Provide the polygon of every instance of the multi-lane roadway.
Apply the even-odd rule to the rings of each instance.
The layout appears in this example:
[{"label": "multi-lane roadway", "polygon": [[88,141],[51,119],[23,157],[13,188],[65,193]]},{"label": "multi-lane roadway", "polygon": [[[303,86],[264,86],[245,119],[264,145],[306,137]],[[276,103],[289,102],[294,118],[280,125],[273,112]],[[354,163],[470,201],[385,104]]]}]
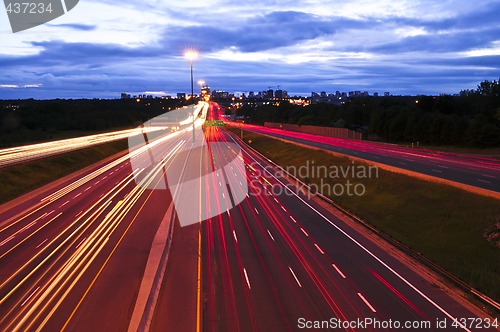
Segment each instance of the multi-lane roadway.
[{"label": "multi-lane roadway", "polygon": [[[249,184],[248,198],[238,206],[203,223],[203,272],[205,305],[203,325],[205,331],[276,331],[295,330],[320,324],[323,328],[340,326],[339,330],[375,330],[384,331],[409,326],[416,330],[442,330],[437,324],[446,324],[448,330],[476,330],[468,325],[452,327],[454,320],[466,318],[481,320],[486,317],[472,312],[436,286],[428,277],[410,268],[343,221],[340,217],[297,188],[300,184],[282,176],[281,172],[266,158],[242,144],[233,134],[217,129],[211,129],[211,141],[237,143],[241,149],[244,161],[244,169],[228,171],[227,178],[245,173]],[[232,158],[229,148],[213,152],[213,163],[226,162]],[[228,199],[220,195],[219,200]]]},{"label": "multi-lane roadway", "polygon": [[[271,162],[239,141],[236,136],[217,127],[209,127],[201,131],[202,118],[197,118],[194,138],[187,121],[186,128],[144,141],[127,155],[98,164],[15,202],[0,211],[0,329],[5,331],[54,330],[81,331],[126,331],[129,327],[153,239],[169,205],[178,197],[184,197],[182,202],[176,201],[180,225],[187,226],[196,215],[202,223],[200,269],[200,289],[195,282],[186,294],[198,294],[193,313],[200,323],[195,325],[207,331],[275,331],[296,330],[326,321],[345,330],[372,330],[376,323],[384,331],[396,326],[409,324],[417,330],[441,330],[437,324],[447,324],[447,330],[475,331],[475,326],[492,324],[486,315],[459,301],[435,285],[432,279],[420,273],[346,223],[340,216],[296,188],[294,182],[279,172]],[[150,325],[160,330],[169,328],[157,324]],[[212,106],[210,118],[217,119]],[[155,315],[169,315],[157,309]],[[198,139],[203,143],[191,149]],[[451,327],[456,318],[458,329]]]},{"label": "multi-lane roadway", "polygon": [[[27,197],[7,204],[0,211],[0,331],[58,330],[101,331],[120,331],[127,330],[153,237],[172,199],[169,191],[162,187],[165,169],[184,155],[175,153],[184,145],[190,145],[192,134],[190,130],[180,130],[172,133],[168,129],[161,135],[157,134],[145,145],[139,144],[127,155],[97,164],[54,185],[50,185]],[[160,157],[152,162],[150,155]],[[143,137],[143,131],[139,130],[139,138]],[[197,121],[196,127],[201,126],[201,122]]]}]

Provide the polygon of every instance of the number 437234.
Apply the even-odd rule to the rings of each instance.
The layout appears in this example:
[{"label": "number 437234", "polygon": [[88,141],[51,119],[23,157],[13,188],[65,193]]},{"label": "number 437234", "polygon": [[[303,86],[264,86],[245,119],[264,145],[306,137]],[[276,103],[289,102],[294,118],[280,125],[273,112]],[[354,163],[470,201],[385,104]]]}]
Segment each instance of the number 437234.
[{"label": "number 437234", "polygon": [[7,13],[12,14],[10,13],[17,14],[33,14],[52,13],[51,3],[46,4],[42,3],[22,2],[16,2],[14,3],[9,3],[6,7]]}]

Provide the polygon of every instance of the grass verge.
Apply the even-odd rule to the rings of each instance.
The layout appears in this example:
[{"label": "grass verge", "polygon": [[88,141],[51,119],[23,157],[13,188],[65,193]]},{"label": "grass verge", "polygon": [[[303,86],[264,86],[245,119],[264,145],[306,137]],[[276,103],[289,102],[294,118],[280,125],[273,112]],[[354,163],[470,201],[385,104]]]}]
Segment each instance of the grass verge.
[{"label": "grass verge", "polygon": [[[316,184],[322,193],[368,222],[378,229],[423,255],[478,290],[498,301],[500,300],[500,249],[486,239],[487,234],[491,239],[494,232],[500,233],[500,205],[498,200],[473,194],[450,186],[429,182],[379,169],[378,177],[364,178],[350,174],[345,177],[339,178],[317,176],[305,177],[295,174],[308,184]],[[310,165],[332,167],[369,166],[359,162],[353,163],[348,157],[337,157],[323,151],[302,147],[265,136],[245,131],[244,136],[247,143],[251,139],[251,146],[284,168],[292,166],[296,169],[305,165]],[[329,193],[320,188],[331,188],[337,183],[347,183],[362,184],[366,190],[362,196],[336,195],[333,190]],[[228,128],[239,135],[241,130]]]},{"label": "grass verge", "polygon": [[14,165],[3,168],[0,168],[0,204],[4,203],[35,189],[58,179],[99,161],[114,154],[127,149],[127,140],[120,140],[67,153],[50,157],[29,162],[25,164]]}]

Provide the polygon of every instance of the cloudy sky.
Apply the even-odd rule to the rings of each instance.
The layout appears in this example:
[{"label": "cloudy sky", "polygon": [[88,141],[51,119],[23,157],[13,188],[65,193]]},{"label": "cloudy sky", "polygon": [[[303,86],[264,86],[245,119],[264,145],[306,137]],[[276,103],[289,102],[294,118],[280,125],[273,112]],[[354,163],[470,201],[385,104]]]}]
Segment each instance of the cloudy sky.
[{"label": "cloudy sky", "polygon": [[121,93],[174,94],[190,90],[189,65],[183,54],[186,49],[197,49],[200,54],[194,65],[195,81],[204,80],[213,88],[234,92],[258,91],[278,86],[292,94],[310,95],[311,91],[326,92],[361,90],[372,93],[389,91],[393,94],[427,94],[456,93],[463,89],[474,89],[480,81],[498,79],[500,75],[500,1],[432,0],[369,1],[365,0],[340,1],[326,0],[268,0],[240,1],[233,0],[191,1],[182,0],[160,1],[80,0],[79,4],[64,16],[29,30],[13,34],[5,10],[0,10],[0,99],[17,98],[116,98]]}]

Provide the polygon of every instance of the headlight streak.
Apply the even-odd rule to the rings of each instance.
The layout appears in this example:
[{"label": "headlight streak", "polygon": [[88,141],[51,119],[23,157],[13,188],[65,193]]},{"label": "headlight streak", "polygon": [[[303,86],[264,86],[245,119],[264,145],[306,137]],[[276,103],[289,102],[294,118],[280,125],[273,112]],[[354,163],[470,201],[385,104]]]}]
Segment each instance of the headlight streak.
[{"label": "headlight streak", "polygon": [[96,145],[114,141],[124,139],[132,135],[145,133],[167,129],[163,127],[146,127],[144,128],[138,128],[107,133],[87,136],[42,143],[4,149],[0,149],[0,167],[2,167],[31,160],[39,159],[54,155],[63,153]]},{"label": "headlight streak", "polygon": [[[145,169],[135,171],[117,184],[96,202],[85,210],[78,213],[73,221],[62,229],[53,240],[46,239],[37,246],[37,253],[21,266],[6,280],[0,286],[0,290],[9,291],[0,300],[0,306],[14,294],[22,290],[15,298],[16,303],[0,320],[2,328],[7,324],[6,330],[23,330],[33,328],[41,329],[50,318],[98,256],[103,251],[112,235],[116,233],[117,229],[147,189],[143,189],[137,185],[124,195],[122,200],[99,222],[99,217],[111,206],[112,200],[132,182]],[[166,141],[183,133],[179,131],[161,137],[138,149],[90,173],[41,200],[36,206],[15,215],[2,224],[7,226],[0,230],[0,233],[19,223],[44,208],[80,188],[104,173],[116,167],[122,168],[129,160],[149,151]],[[141,185],[149,186],[164,170],[186,140],[175,140],[168,149],[169,153],[153,166],[142,180]],[[33,228],[34,222],[47,217],[50,214],[44,213],[27,225],[18,230],[16,234],[23,232],[28,235],[1,257],[3,257],[24,243],[44,227],[61,216],[62,212],[55,215],[40,228]],[[150,193],[121,237],[120,241],[140,213],[151,193]],[[23,278],[11,289],[6,288],[17,277]],[[195,127],[199,127],[204,123],[202,118],[195,121]],[[90,235],[84,234],[97,225]],[[34,268],[32,264],[41,260]],[[105,266],[107,260],[111,257],[111,253],[101,269]],[[26,231],[34,229],[32,233]],[[163,152],[166,147],[161,147]]]},{"label": "headlight streak", "polygon": [[[101,252],[104,247],[103,239],[107,241],[139,199],[146,189],[142,189],[137,185],[125,197],[121,203],[107,215],[100,225],[79,247],[68,261],[56,272],[55,277],[51,278],[33,297],[29,299],[28,304],[23,309],[11,322],[9,327],[15,325],[14,329],[24,329],[26,322],[30,321],[30,327],[34,324],[48,308],[52,308],[39,327],[40,329],[47,321],[84,273],[98,254]],[[174,149],[164,157],[160,163],[156,164],[144,179],[148,184],[152,182],[172,158],[180,147],[185,142],[183,141],[176,145]],[[79,217],[75,223],[85,216],[90,210],[103,200],[108,199],[107,195]],[[71,244],[61,255],[67,252],[79,239],[75,237]],[[60,249],[72,237],[70,236],[56,249]],[[107,205],[98,211],[102,212],[110,203],[109,199]],[[126,185],[133,180],[133,173],[129,179]],[[44,248],[48,248],[55,240],[47,244]],[[81,230],[81,225],[72,235]],[[70,285],[66,285],[73,279],[73,281]],[[57,303],[53,303],[57,298],[59,296]],[[55,263],[53,263],[49,268],[53,267]],[[19,317],[23,317],[20,322]],[[49,272],[45,272],[44,276]],[[61,294],[64,289],[66,291]]]},{"label": "headlight streak", "polygon": [[0,233],[8,229],[24,219],[30,216],[51,203],[62,197],[93,180],[100,175],[107,172],[117,166],[128,161],[129,159],[137,157],[146,152],[153,147],[177,135],[177,131],[158,139],[152,142],[147,146],[142,147],[92,172],[48,196],[44,197],[34,210],[30,209],[17,214],[3,223],[8,225],[1,229],[0,228]]}]

